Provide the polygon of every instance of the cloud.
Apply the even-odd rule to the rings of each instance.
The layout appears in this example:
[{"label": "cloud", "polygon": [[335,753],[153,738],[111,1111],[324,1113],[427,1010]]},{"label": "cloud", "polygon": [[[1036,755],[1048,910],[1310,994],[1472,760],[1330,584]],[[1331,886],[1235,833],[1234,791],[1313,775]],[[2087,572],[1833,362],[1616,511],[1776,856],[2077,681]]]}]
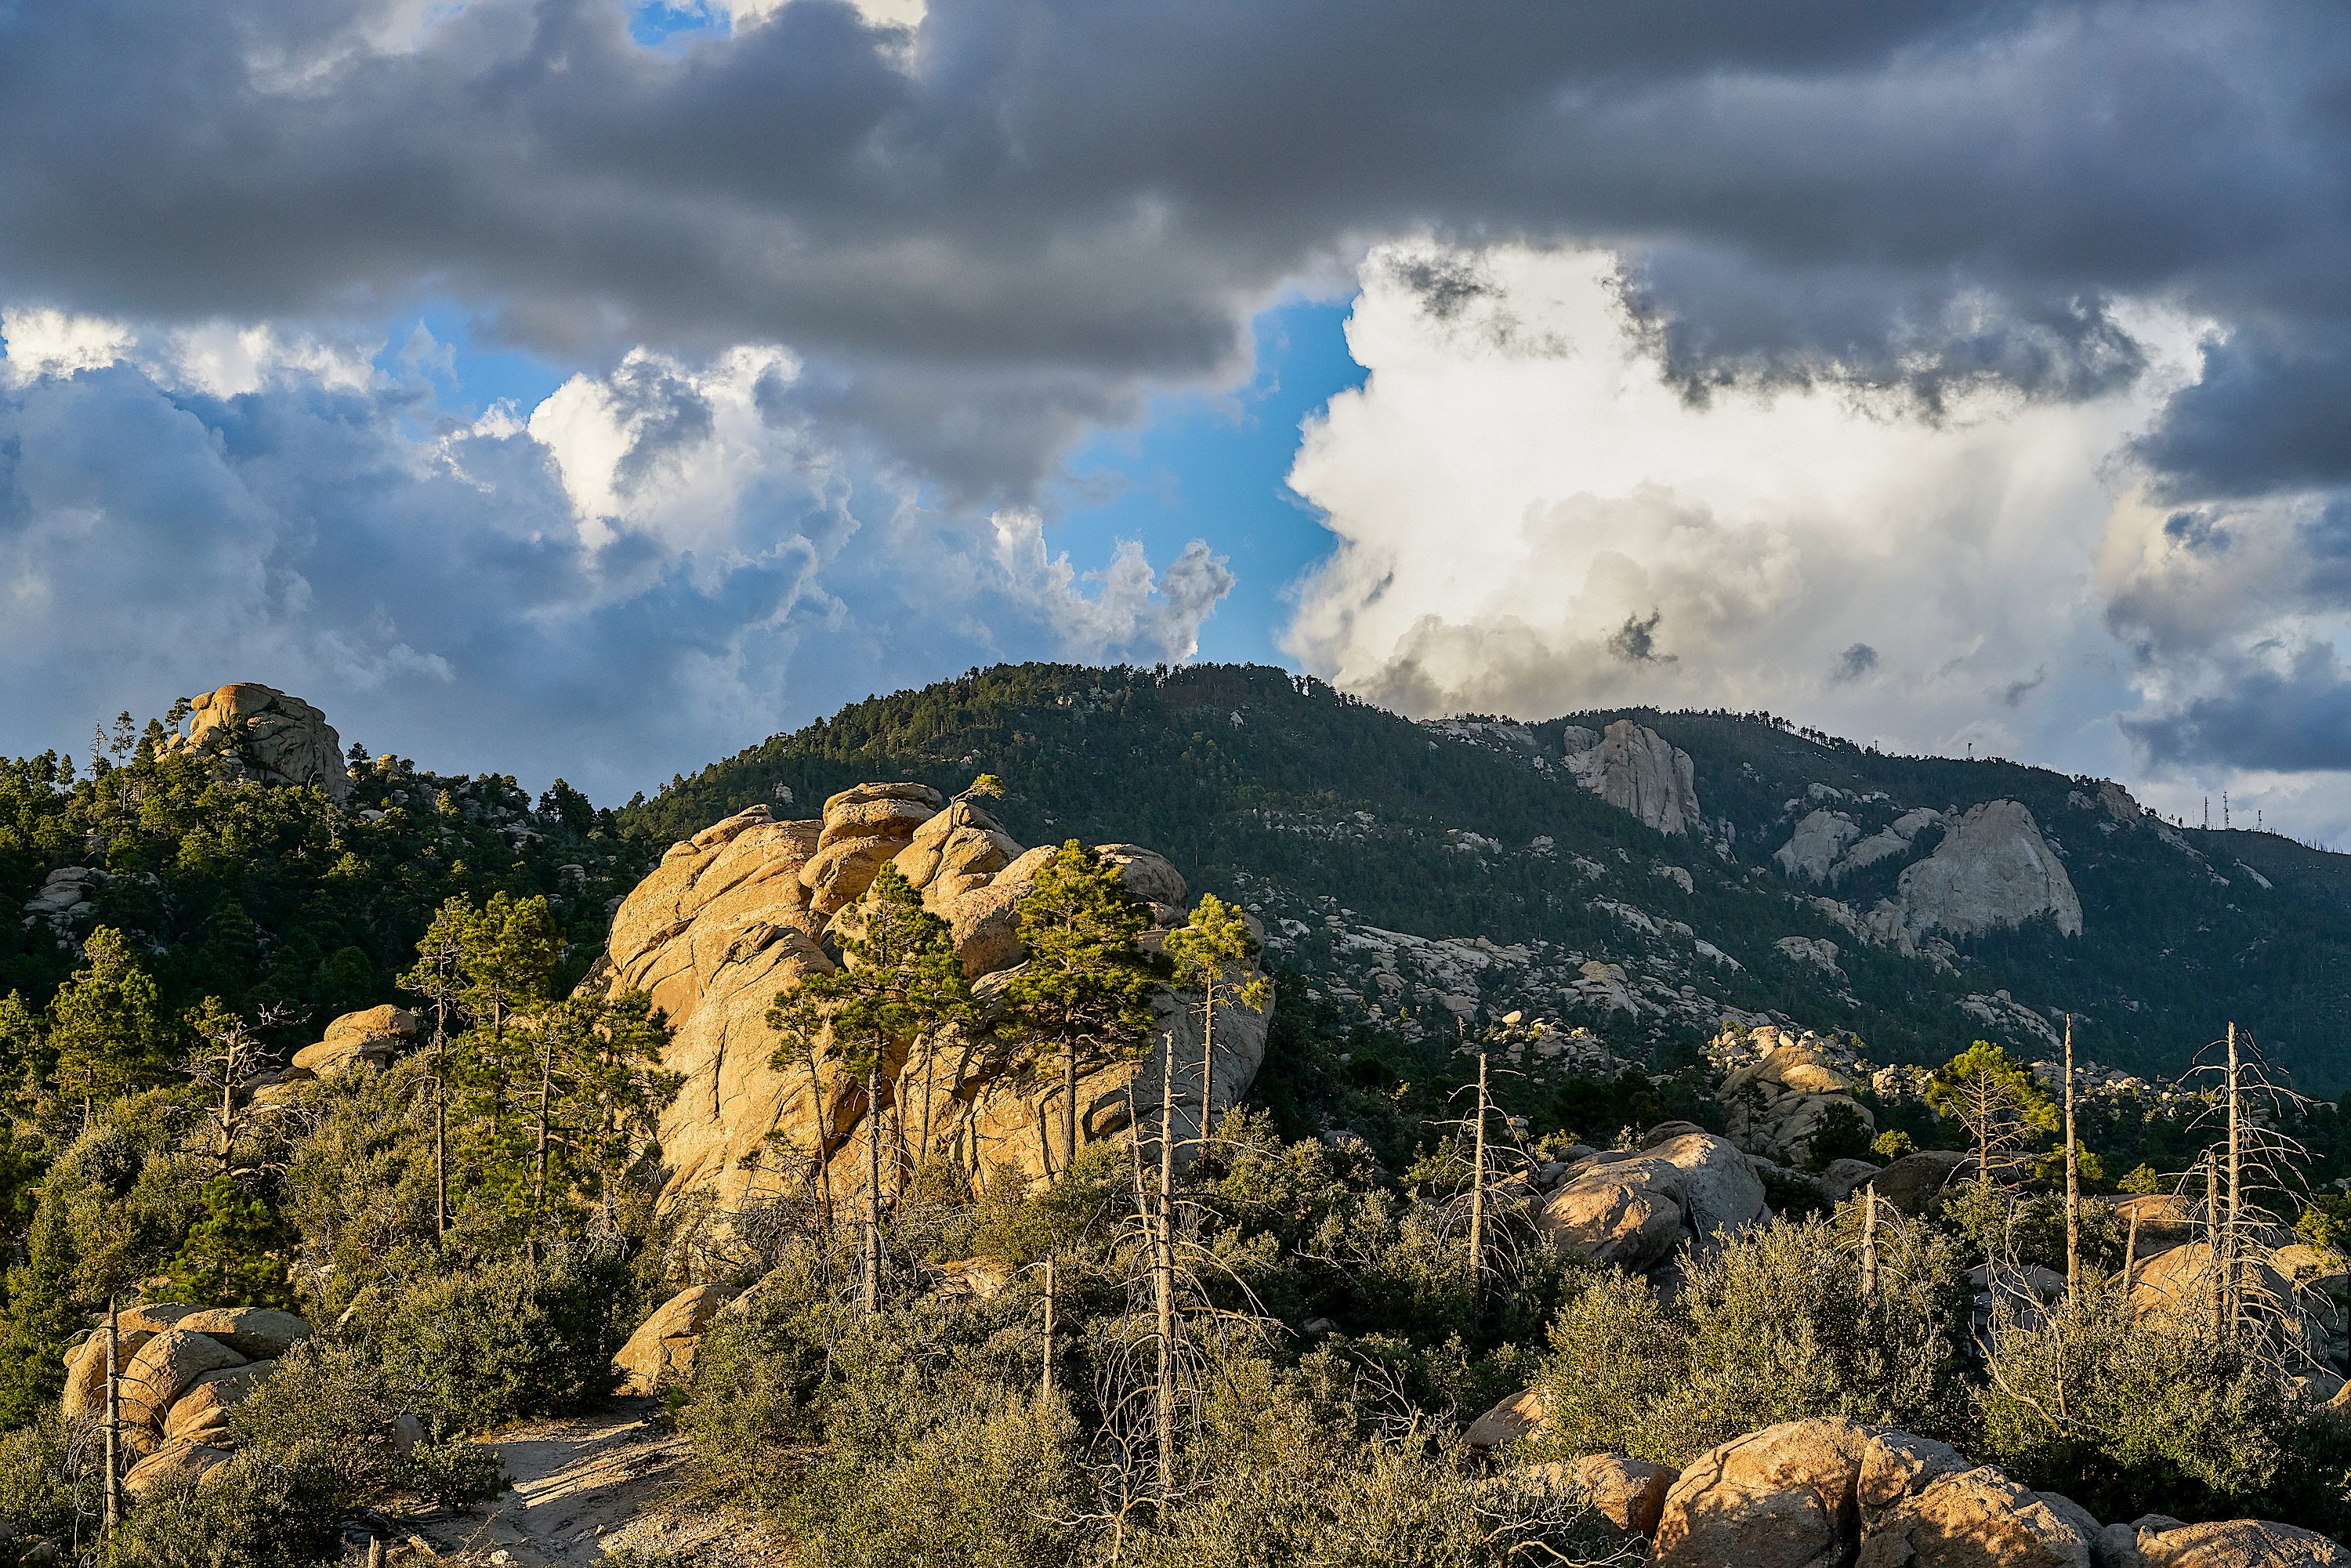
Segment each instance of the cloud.
[{"label": "cloud", "polygon": [[227,679],[262,679],[319,703],[347,738],[447,768],[516,771],[541,785],[558,773],[609,800],[865,694],[998,657],[1185,658],[1231,575],[1198,544],[1155,574],[1138,545],[1119,545],[1098,573],[1043,552],[1040,524],[1016,537],[937,511],[792,410],[788,355],[747,346],[696,361],[632,353],[608,376],[572,378],[534,410],[453,418],[419,370],[394,368],[352,386],[332,361],[283,355],[254,390],[223,397],[175,353],[79,329],[31,335],[45,371],[8,360],[0,392],[0,674],[13,692],[11,732],[70,747],[94,717],[127,706],[146,714]]},{"label": "cloud", "polygon": [[1855,643],[1838,654],[1833,664],[1829,678],[1832,684],[1851,684],[1865,678],[1876,671],[1880,662],[1877,651],[1867,643]]},{"label": "cloud", "polygon": [[[1890,414],[1823,386],[1724,387],[1697,404],[1683,396],[1655,338],[1621,304],[1619,259],[1603,252],[1487,248],[1482,294],[1445,314],[1383,256],[1368,262],[1348,341],[1370,378],[1308,431],[1290,484],[1324,514],[1335,553],[1304,586],[1289,647],[1343,686],[1414,712],[1503,711],[1534,717],[1618,703],[1774,708],[1908,747],[1980,748],[2116,766],[2126,759],[2112,723],[2085,743],[2083,727],[2137,702],[2122,647],[2092,613],[2098,557],[2117,497],[2101,465],[2156,409],[2163,382],[2143,376],[2090,399],[2053,401],[1977,391],[1936,412]],[[2194,353],[2195,328],[2142,309],[2131,319],[2140,351],[2179,373]],[[1474,328],[1488,310],[1517,323],[1512,343]]]},{"label": "cloud", "polygon": [[[2212,392],[2150,438],[2158,460],[2197,465],[2301,373],[2254,343],[2316,343],[2314,374],[2344,362],[2346,209],[2333,196],[2347,125],[2333,109],[2351,16],[2286,0],[1882,5],[1806,0],[1762,13],[1731,0],[1593,9],[1521,1],[1104,6],[1076,0],[706,0],[731,26],[643,47],[621,1],[106,0],[0,12],[0,299],[121,320],[375,320],[426,294],[459,298],[492,330],[561,360],[610,365],[632,347],[697,361],[740,343],[787,344],[861,431],[985,505],[1025,500],[1093,424],[1137,419],[1155,390],[1228,385],[1247,368],[1249,316],[1284,290],[1343,280],[1366,245],[1432,232],[1454,241],[1603,244],[1626,258],[1621,293],[1688,396],[1732,386],[1834,384],[1933,413],[1989,385],[2070,401],[2100,398],[2143,368],[2115,301],[2156,298],[2241,331],[2242,394]],[[937,441],[940,380],[965,429]]]}]

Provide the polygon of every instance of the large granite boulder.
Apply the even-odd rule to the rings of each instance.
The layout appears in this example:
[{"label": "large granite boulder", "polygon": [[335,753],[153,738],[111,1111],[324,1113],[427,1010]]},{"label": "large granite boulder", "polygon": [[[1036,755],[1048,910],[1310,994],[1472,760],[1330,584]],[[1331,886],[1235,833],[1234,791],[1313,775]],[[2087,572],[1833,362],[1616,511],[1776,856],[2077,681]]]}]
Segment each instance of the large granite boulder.
[{"label": "large granite boulder", "polygon": [[1720,1236],[1737,1233],[1763,1217],[1765,1191],[1746,1155],[1725,1138],[1693,1131],[1670,1136],[1631,1157],[1600,1154],[1577,1163],[1535,1216],[1538,1227],[1562,1252],[1638,1271],[1655,1266],[1685,1241],[1707,1245]]},{"label": "large granite boulder", "polygon": [[1860,1549],[1855,1568],[2092,1568],[2095,1523],[2067,1502],[2063,1511],[2047,1499],[2014,1482],[1995,1468],[1981,1467],[1938,1476],[1901,1500],[1875,1522]]},{"label": "large granite boulder", "polygon": [[[845,1082],[830,1052],[778,1069],[767,1013],[777,994],[805,975],[832,970],[882,863],[892,863],[946,922],[983,1001],[979,1021],[918,1042],[908,1061],[889,1062],[880,1108],[916,1156],[946,1155],[980,1176],[1000,1165],[1038,1175],[1061,1166],[1059,1083],[995,1034],[987,1011],[1022,957],[1016,906],[1056,850],[1021,851],[984,810],[969,801],[943,802],[924,785],[885,782],[832,796],[820,821],[780,822],[757,806],[675,845],[616,912],[600,986],[647,989],[674,1031],[663,1063],[686,1082],[661,1119],[661,1141],[670,1173],[664,1201],[703,1189],[727,1208],[775,1177],[779,1143],[803,1162],[822,1150],[841,1196],[859,1190],[857,1132],[868,1112],[862,1081]],[[1140,1074],[1153,1123],[1163,1051],[1175,1051],[1177,1138],[1196,1136],[1200,1100],[1201,1023],[1196,999],[1160,992],[1151,1052],[1139,1063],[1099,1063],[1079,1083],[1081,1142],[1123,1134],[1127,1119],[1126,1084]],[[1211,1074],[1214,1105],[1229,1107],[1252,1081],[1262,1056],[1269,1013],[1220,1007]],[[1160,922],[1148,942],[1183,917],[1184,880],[1162,857],[1129,845],[1101,850]]]},{"label": "large granite boulder", "polygon": [[1867,1428],[1844,1420],[1817,1419],[1786,1423],[1734,1439],[1692,1459],[1667,1493],[1656,1530],[1651,1563],[1666,1568],[1848,1568],[1859,1542],[1861,1523],[1856,1488],[1871,1435]]},{"label": "large granite boulder", "polygon": [[614,1358],[613,1367],[620,1375],[619,1394],[631,1396],[651,1396],[668,1386],[691,1381],[701,1336],[723,1307],[739,1293],[731,1286],[714,1284],[690,1287],[670,1299],[639,1327]]},{"label": "large granite boulder", "polygon": [[1861,1127],[1875,1134],[1875,1117],[1855,1096],[1855,1082],[1831,1064],[1824,1043],[1815,1037],[1763,1026],[1753,1030],[1752,1040],[1762,1055],[1729,1073],[1716,1096],[1724,1106],[1730,1137],[1745,1151],[1780,1165],[1810,1165],[1815,1139],[1840,1107]]},{"label": "large granite boulder", "polygon": [[2011,800],[1980,804],[1947,823],[1944,837],[1929,856],[1904,869],[1899,879],[1897,899],[1905,930],[1916,940],[1936,931],[1964,936],[2019,925],[2046,914],[2064,936],[2079,936],[2084,928],[2082,905],[2064,865],[2025,806]]},{"label": "large granite boulder", "polygon": [[190,1443],[226,1447],[228,1417],[277,1366],[275,1360],[264,1360],[199,1375],[172,1403],[162,1423],[162,1435],[165,1446]]},{"label": "large granite boulder", "polygon": [[166,739],[163,753],[193,755],[205,759],[216,777],[275,786],[318,786],[339,804],[348,800],[351,786],[339,736],[317,707],[273,688],[255,683],[234,683],[191,699],[186,733]]},{"label": "large granite boulder", "polygon": [[2138,1530],[2136,1542],[2144,1568],[2344,1568],[2351,1563],[2351,1552],[2323,1535],[2290,1526],[2263,1521],[2240,1520],[2189,1524],[2162,1521],[2164,1528]]},{"label": "large granite boulder", "polygon": [[248,1359],[211,1336],[173,1326],[143,1343],[122,1374],[120,1393],[121,1416],[126,1427],[161,1430],[165,1414],[201,1375],[245,1364]]},{"label": "large granite boulder", "polygon": [[1702,831],[1704,825],[1697,794],[1691,758],[1654,731],[1625,718],[1611,722],[1599,736],[1575,726],[1564,731],[1567,766],[1583,787],[1664,834],[1677,835]]},{"label": "large granite boulder", "polygon": [[297,1051],[290,1063],[298,1074],[329,1079],[363,1063],[381,1069],[417,1039],[420,1023],[411,1010],[388,1004],[340,1016],[329,1024],[321,1040]]}]

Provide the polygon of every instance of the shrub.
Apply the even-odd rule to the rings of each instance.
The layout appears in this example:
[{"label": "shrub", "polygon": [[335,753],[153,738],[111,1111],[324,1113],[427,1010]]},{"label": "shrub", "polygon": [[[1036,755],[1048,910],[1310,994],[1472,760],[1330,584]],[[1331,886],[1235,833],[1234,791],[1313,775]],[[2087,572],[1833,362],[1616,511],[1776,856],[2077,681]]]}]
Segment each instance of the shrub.
[{"label": "shrub", "polygon": [[498,1496],[510,1483],[502,1458],[493,1448],[464,1442],[418,1444],[402,1472],[400,1484],[440,1510],[453,1511]]},{"label": "shrub", "polygon": [[1389,1436],[1367,1430],[1346,1405],[1330,1406],[1259,1359],[1229,1361],[1217,1370],[1193,1448],[1196,1467],[1179,1502],[1155,1520],[1134,1553],[1144,1568],[1249,1568],[1267,1563],[1330,1568],[1373,1563],[1408,1568],[1496,1568],[1510,1563],[1583,1563],[1611,1559],[1613,1532],[1576,1502],[1556,1494],[1492,1483],[1465,1473],[1456,1452],[1429,1445],[1426,1432],[1407,1427]]},{"label": "shrub", "polygon": [[1091,1511],[1089,1491],[1072,1454],[1077,1427],[1063,1408],[1044,1409],[1027,1391],[1001,1391],[983,1406],[948,1410],[935,1426],[908,1434],[900,1451],[877,1455],[866,1448],[829,1447],[792,1489],[780,1513],[796,1537],[795,1560],[817,1568],[1029,1568],[1066,1563],[1072,1558],[1079,1516]]},{"label": "shrub", "polygon": [[569,1413],[609,1394],[613,1385],[611,1360],[621,1345],[633,1304],[627,1269],[616,1260],[592,1259],[537,1265],[515,1260],[423,1281],[402,1296],[379,1330],[377,1349],[390,1388],[413,1406],[467,1431],[486,1431],[526,1418]]},{"label": "shrub", "polygon": [[2028,1485],[2065,1492],[2103,1518],[2127,1519],[2150,1511],[2194,1520],[2272,1511],[2335,1531],[2348,1521],[2344,1487],[2346,1434],[2339,1413],[2304,1407],[2283,1374],[2251,1341],[2220,1337],[2175,1319],[2137,1317],[2118,1292],[2097,1291],[2053,1309],[2038,1327],[2004,1323],[1997,1329],[1991,1385],[1982,1391],[1983,1460],[2003,1465]]},{"label": "shrub", "polygon": [[116,1538],[109,1568],[308,1568],[335,1551],[338,1523],[347,1511],[340,1483],[330,1470],[310,1462],[243,1452],[199,1479],[183,1478],[155,1486],[135,1503]]},{"label": "shrub", "polygon": [[[1881,1226],[1878,1289],[1873,1302],[1862,1303],[1857,1262],[1830,1223],[1813,1221],[1758,1227],[1689,1266],[1684,1289],[1667,1306],[1644,1279],[1597,1275],[1559,1313],[1540,1381],[1548,1416],[1536,1446],[1559,1458],[1611,1449],[1678,1465],[1733,1436],[1799,1417],[1832,1416],[1896,1425],[1930,1436],[1961,1437],[1970,1414],[1957,1354],[1966,1302],[1957,1256],[1947,1240],[1925,1227],[1895,1222]],[[1838,1222],[1850,1227],[1855,1212],[1848,1203]]]},{"label": "shrub", "polygon": [[243,1451],[319,1473],[321,1486],[330,1485],[344,1508],[353,1507],[381,1493],[392,1484],[399,1471],[390,1429],[401,1408],[380,1367],[358,1351],[312,1339],[292,1348],[230,1417],[231,1429]]},{"label": "shrub", "polygon": [[[51,1410],[30,1426],[0,1434],[0,1521],[22,1537],[69,1537],[79,1503],[93,1511],[98,1504],[98,1476],[78,1474],[70,1462],[68,1435],[61,1419]],[[9,1546],[0,1543],[0,1562],[8,1561]]]}]

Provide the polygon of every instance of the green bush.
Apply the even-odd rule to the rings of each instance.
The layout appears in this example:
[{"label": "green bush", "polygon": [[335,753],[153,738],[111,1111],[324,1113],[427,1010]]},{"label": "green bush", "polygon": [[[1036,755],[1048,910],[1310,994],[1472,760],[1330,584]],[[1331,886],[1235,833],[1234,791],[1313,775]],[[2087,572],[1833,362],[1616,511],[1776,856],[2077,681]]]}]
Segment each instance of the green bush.
[{"label": "green bush", "polygon": [[392,1424],[402,1409],[379,1366],[357,1350],[312,1339],[292,1348],[230,1417],[230,1427],[242,1451],[316,1473],[348,1509],[379,1496],[392,1486],[401,1471],[392,1442]]},{"label": "green bush", "polygon": [[419,1443],[401,1474],[401,1485],[440,1510],[453,1511],[498,1496],[510,1483],[501,1458],[494,1448],[466,1442]]},{"label": "green bush", "polygon": [[308,1461],[244,1452],[198,1479],[178,1479],[152,1488],[134,1504],[117,1537],[109,1568],[309,1568],[335,1552],[338,1525],[348,1509],[341,1483],[330,1469]]},{"label": "green bush", "polygon": [[2336,1533],[2351,1521],[2345,1488],[2351,1438],[2341,1413],[2304,1406],[2286,1377],[2255,1343],[2222,1338],[2179,1321],[2137,1317],[2117,1292],[2097,1291],[2053,1310],[2035,1327],[2004,1324],[1997,1331],[1991,1380],[1982,1392],[1982,1462],[2001,1464],[2028,1485],[2064,1492],[2104,1519],[2128,1519],[2151,1511],[2191,1520],[2269,1512]]},{"label": "green bush", "polygon": [[1002,1392],[984,1405],[940,1411],[937,1424],[909,1432],[889,1452],[831,1446],[812,1458],[778,1511],[796,1541],[795,1561],[817,1568],[1046,1568],[1073,1560],[1081,1516],[1092,1511],[1088,1486],[1073,1455],[1077,1427],[1063,1409],[1042,1410],[1032,1392]]},{"label": "green bush", "polygon": [[1499,1568],[1512,1563],[1581,1563],[1612,1560],[1615,1533],[1573,1499],[1491,1481],[1466,1473],[1457,1452],[1430,1443],[1426,1430],[1371,1431],[1345,1404],[1332,1406],[1261,1359],[1238,1359],[1218,1368],[1192,1449],[1196,1462],[1179,1502],[1154,1518],[1134,1555],[1146,1568],[1248,1568],[1274,1563],[1307,1568],[1350,1568],[1365,1563],[1405,1568]]},{"label": "green bush", "polygon": [[[69,1537],[78,1511],[95,1511],[99,1500],[98,1476],[78,1474],[69,1464],[68,1435],[60,1417],[47,1411],[33,1425],[0,1434],[0,1521],[22,1537]],[[7,1561],[8,1546],[0,1543],[0,1562]]]},{"label": "green bush", "polygon": [[420,1281],[401,1297],[378,1330],[376,1347],[389,1387],[413,1406],[469,1431],[487,1431],[525,1419],[575,1411],[611,1393],[614,1381],[610,1364],[633,1318],[634,1296],[625,1265],[608,1258],[532,1264],[516,1260]]},{"label": "green bush", "polygon": [[[1547,1423],[1536,1444],[1550,1458],[1614,1450],[1678,1465],[1731,1437],[1789,1419],[1832,1415],[1895,1425],[1929,1436],[1964,1439],[1969,1409],[1957,1356],[1966,1304],[1958,1257],[1948,1240],[1923,1226],[1889,1223],[1881,1228],[1878,1291],[1871,1304],[1862,1303],[1856,1258],[1831,1224],[1818,1220],[1757,1227],[1689,1266],[1686,1285],[1668,1306],[1643,1278],[1596,1276],[1558,1314],[1540,1383],[1546,1396]],[[1849,1227],[1855,1216],[1848,1203],[1838,1222]]]}]

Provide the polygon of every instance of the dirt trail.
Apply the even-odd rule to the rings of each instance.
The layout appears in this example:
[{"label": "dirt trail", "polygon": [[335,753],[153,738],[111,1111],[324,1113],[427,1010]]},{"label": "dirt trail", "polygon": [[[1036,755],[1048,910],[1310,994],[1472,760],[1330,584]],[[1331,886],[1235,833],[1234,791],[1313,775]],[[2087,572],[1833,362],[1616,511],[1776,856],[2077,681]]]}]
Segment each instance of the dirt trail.
[{"label": "dirt trail", "polygon": [[[691,1475],[691,1452],[684,1437],[656,1431],[647,1425],[657,1400],[620,1400],[608,1409],[571,1419],[538,1424],[487,1441],[506,1464],[512,1490],[465,1515],[437,1517],[407,1527],[436,1555],[468,1563],[499,1563],[531,1568],[545,1564],[593,1564],[622,1549],[648,1557],[704,1552],[723,1539],[738,1545],[744,1539],[743,1522],[665,1500],[664,1495]],[[712,1554],[719,1562],[736,1555],[732,1551]]]}]

